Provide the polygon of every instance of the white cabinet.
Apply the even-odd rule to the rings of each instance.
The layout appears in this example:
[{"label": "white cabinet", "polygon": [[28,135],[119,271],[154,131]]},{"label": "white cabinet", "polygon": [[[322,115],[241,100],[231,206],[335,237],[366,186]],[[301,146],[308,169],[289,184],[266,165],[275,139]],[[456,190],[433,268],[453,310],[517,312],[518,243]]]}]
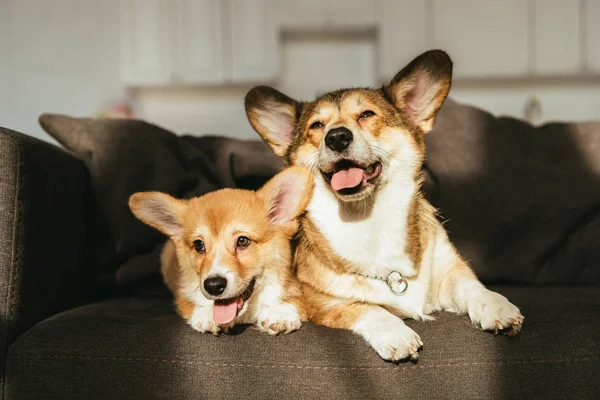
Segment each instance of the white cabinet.
[{"label": "white cabinet", "polygon": [[525,75],[529,71],[528,18],[528,2],[521,0],[488,1],[474,0],[433,0],[432,14],[428,19],[433,35],[432,47],[445,49],[455,62],[455,77],[483,78],[488,77],[509,77]]},{"label": "white cabinet", "polygon": [[293,29],[318,28],[326,25],[328,21],[328,12],[322,8],[326,0],[282,0],[277,2],[276,6],[277,18],[280,26],[284,28]]},{"label": "white cabinet", "polygon": [[532,5],[534,32],[534,56],[532,62],[532,72],[536,74],[545,75],[574,74],[578,73],[582,67],[581,36],[581,12],[582,0],[533,0]]},{"label": "white cabinet", "polygon": [[223,19],[219,0],[183,0],[172,2],[177,12],[174,25],[175,35],[180,39],[170,42],[176,47],[174,55],[178,61],[178,67],[174,79],[179,82],[208,83],[219,83],[225,81],[226,77],[224,66],[223,52],[226,50],[223,39]]},{"label": "white cabinet", "polygon": [[362,29],[375,27],[377,23],[375,13],[376,1],[368,0],[280,0],[276,2],[277,19],[279,24],[283,29],[290,30],[300,30],[304,31],[309,29],[328,30],[360,28]]},{"label": "white cabinet", "polygon": [[385,81],[389,80],[403,67],[419,54],[430,49],[427,39],[427,22],[426,5],[425,1],[401,0],[380,0],[377,4],[376,17],[379,23],[378,38],[378,53],[379,77]]},{"label": "white cabinet", "polygon": [[587,61],[586,65],[588,72],[595,73],[600,73],[600,0],[585,0],[584,5],[584,14],[586,18],[586,45],[587,43],[586,56]]},{"label": "white cabinet", "polygon": [[[545,76],[573,76],[583,73],[600,74],[600,0],[512,0],[494,1],[472,0],[181,0],[122,0],[122,74],[124,83],[134,85],[187,84],[214,85],[232,83],[260,84],[274,82],[280,75],[282,36],[291,33],[294,39],[303,38],[302,33],[309,33],[310,40],[328,39],[331,34],[365,39],[376,52],[377,78],[386,81],[417,55],[429,49],[440,48],[447,51],[454,60],[454,77],[480,80]],[[303,60],[302,65],[317,61]]]},{"label": "white cabinet", "polygon": [[236,82],[249,82],[270,81],[276,77],[279,69],[278,45],[279,35],[278,27],[275,21],[274,8],[274,0],[229,0],[229,14],[231,25],[231,64],[232,68],[231,75],[232,80]]},{"label": "white cabinet", "polygon": [[350,28],[354,27],[359,28],[367,28],[374,27],[378,22],[376,18],[376,1],[354,0],[345,0],[341,4],[339,0],[330,0],[332,7],[331,20],[334,27],[346,28]]},{"label": "white cabinet", "polygon": [[122,40],[122,78],[125,84],[136,85],[190,84],[260,83],[273,81],[278,71],[278,30],[272,14],[274,0],[121,0]]},{"label": "white cabinet", "polygon": [[121,2],[121,52],[122,64],[121,68],[123,81],[130,84],[162,84],[171,81],[172,66],[171,62],[172,58],[170,43],[173,38],[170,26],[171,5],[169,0],[129,0]]}]

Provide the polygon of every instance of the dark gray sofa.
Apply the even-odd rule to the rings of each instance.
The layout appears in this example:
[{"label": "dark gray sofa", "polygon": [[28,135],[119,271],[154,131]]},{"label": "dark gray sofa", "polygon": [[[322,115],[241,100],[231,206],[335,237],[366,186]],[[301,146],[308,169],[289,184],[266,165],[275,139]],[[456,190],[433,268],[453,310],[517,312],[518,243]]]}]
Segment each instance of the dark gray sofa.
[{"label": "dark gray sofa", "polygon": [[[536,232],[530,204],[518,215],[529,224],[510,226],[517,217],[509,215],[502,230],[470,237],[467,233],[473,224],[486,222],[475,214],[480,211],[500,222],[498,214],[490,216],[490,210],[508,210],[510,202],[501,200],[502,189],[536,204],[516,176],[513,187],[492,188],[499,197],[492,201],[484,186],[466,182],[464,170],[454,182],[438,170],[454,171],[448,148],[456,149],[462,141],[458,136],[441,151],[442,143],[428,143],[435,153],[430,155],[428,192],[434,204],[450,214],[449,233],[485,282],[519,306],[526,318],[521,334],[514,339],[476,330],[466,317],[441,313],[434,322],[407,321],[421,336],[425,344],[419,362],[396,365],[384,362],[357,335],[307,324],[295,333],[274,338],[247,328],[221,338],[195,332],[175,314],[169,296],[156,275],[156,250],[162,238],[150,236],[124,256],[126,246],[109,222],[108,228],[98,225],[98,209],[110,220],[113,204],[97,192],[110,182],[122,198],[132,188],[121,187],[118,173],[103,182],[89,148],[81,147],[83,131],[94,132],[91,121],[62,120],[41,123],[70,150],[65,150],[8,129],[0,129],[0,354],[2,359],[1,390],[5,399],[233,399],[237,398],[338,399],[461,399],[480,398],[503,399],[600,399],[600,295],[597,250],[600,246],[599,199],[597,186],[590,186],[595,172],[584,180],[589,201],[583,204],[572,175],[568,176],[566,162],[559,171],[565,182],[553,182],[568,191],[580,213],[557,206],[542,216],[543,233]],[[239,152],[230,151],[226,157],[234,177],[230,183],[223,177],[202,180],[229,186],[256,186],[278,168],[275,164],[241,157]],[[111,268],[98,265],[98,243],[106,244],[105,232],[112,232],[110,243],[116,244]],[[528,242],[529,238],[551,237],[547,229],[560,222],[559,210],[569,222],[548,245]],[[447,130],[455,123],[454,116],[470,113],[451,103],[438,125]],[[181,167],[188,172],[199,158],[180,147],[169,153],[188,157]],[[187,197],[211,189],[191,184],[170,191]],[[462,196],[466,207],[474,207],[473,192],[484,198],[472,214],[456,211]],[[68,122],[77,142],[51,131]],[[569,203],[544,189],[540,195],[553,205]],[[518,248],[525,262],[518,263],[506,255]],[[125,147],[134,159],[134,147],[113,139],[114,146]],[[258,151],[259,142],[241,146],[251,154]],[[198,149],[216,148],[215,142],[206,140]],[[142,167],[149,174],[161,172],[147,163]],[[157,158],[144,141],[144,156]],[[219,157],[209,156],[206,162],[220,164]],[[129,171],[128,177],[138,182],[141,176]],[[536,182],[545,179],[542,172],[536,174]],[[488,159],[488,171],[494,171],[494,164]],[[187,147],[192,139],[182,138]],[[482,263],[493,266],[483,270]]]}]

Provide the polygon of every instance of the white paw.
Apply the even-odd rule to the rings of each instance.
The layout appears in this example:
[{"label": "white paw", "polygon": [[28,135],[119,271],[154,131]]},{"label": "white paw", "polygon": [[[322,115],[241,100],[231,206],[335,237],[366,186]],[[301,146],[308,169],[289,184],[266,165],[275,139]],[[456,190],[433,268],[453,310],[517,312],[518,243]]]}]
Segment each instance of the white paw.
[{"label": "white paw", "polygon": [[500,333],[508,335],[517,335],[521,329],[524,318],[517,307],[511,303],[502,295],[486,289],[482,289],[480,293],[474,296],[470,301],[468,305],[468,310],[469,316],[472,322],[478,325],[484,330],[492,331],[496,334]]},{"label": "white paw", "polygon": [[419,335],[410,328],[399,318],[384,310],[385,314],[380,312],[368,313],[360,317],[351,329],[361,335],[377,352],[384,360],[395,362],[408,359],[414,360],[418,360],[418,352],[421,348],[423,343]]},{"label": "white paw", "polygon": [[297,330],[301,327],[301,319],[295,306],[288,303],[272,306],[264,309],[258,316],[256,325],[260,331],[273,335],[276,335],[282,333],[288,333]]},{"label": "white paw", "polygon": [[196,330],[203,333],[208,332],[212,333],[216,335],[220,333],[221,330],[218,324],[214,322],[213,317],[213,305],[209,306],[197,306],[195,307],[191,317],[187,322]]}]

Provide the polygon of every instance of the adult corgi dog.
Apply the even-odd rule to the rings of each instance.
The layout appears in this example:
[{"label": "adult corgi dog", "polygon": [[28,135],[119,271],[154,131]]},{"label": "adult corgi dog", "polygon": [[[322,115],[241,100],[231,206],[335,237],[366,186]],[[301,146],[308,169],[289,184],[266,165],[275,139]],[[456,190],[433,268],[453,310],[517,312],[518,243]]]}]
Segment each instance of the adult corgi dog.
[{"label": "adult corgi dog", "polygon": [[161,270],[165,283],[174,295],[177,312],[197,331],[217,334],[238,324],[255,324],[258,329],[270,334],[287,333],[300,328],[304,313],[301,302],[301,286],[292,272],[292,253],[290,240],[298,230],[298,217],[308,203],[312,190],[312,177],[307,168],[293,167],[279,173],[256,192],[237,189],[223,189],[188,200],[179,200],[160,192],[143,192],[132,195],[129,202],[131,210],[138,219],[166,234],[169,238],[161,254]]},{"label": "adult corgi dog", "polygon": [[245,101],[247,115],[252,126],[279,156],[285,157],[290,164],[308,166],[314,173],[315,179],[313,196],[301,221],[301,228],[295,255],[297,276],[303,284],[305,304],[309,321],[331,327],[351,330],[360,335],[386,360],[417,359],[422,342],[419,336],[403,322],[403,318],[422,320],[432,319],[429,314],[439,310],[468,314],[473,323],[485,330],[513,334],[519,333],[523,320],[519,309],[502,296],[485,288],[449,241],[447,234],[436,217],[436,211],[421,195],[421,172],[425,154],[424,135],[432,129],[435,117],[447,95],[451,84],[452,63],[445,51],[433,50],[420,55],[399,72],[388,85],[380,89],[343,89],[328,93],[311,102],[298,102],[270,87],[255,87],[247,95]]}]

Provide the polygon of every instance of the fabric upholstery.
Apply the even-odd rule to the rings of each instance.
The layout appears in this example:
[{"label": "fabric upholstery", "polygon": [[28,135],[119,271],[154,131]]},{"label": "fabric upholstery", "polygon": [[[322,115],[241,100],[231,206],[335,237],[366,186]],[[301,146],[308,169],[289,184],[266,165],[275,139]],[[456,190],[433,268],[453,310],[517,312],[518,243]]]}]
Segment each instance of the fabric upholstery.
[{"label": "fabric upholstery", "polygon": [[62,310],[84,303],[89,297],[86,274],[83,265],[86,232],[85,217],[86,171],[81,162],[61,149],[36,139],[0,127],[0,337],[0,368],[4,367],[5,353],[8,345],[22,333],[38,322]]},{"label": "fabric upholstery", "polygon": [[434,203],[448,220],[445,226],[452,240],[483,281],[537,284],[600,283],[600,171],[600,122],[578,123],[551,123],[537,128],[516,119],[497,117],[477,108],[459,104],[450,100],[443,106],[432,132],[426,136],[428,167],[435,180]]},{"label": "fabric upholstery", "polygon": [[236,335],[215,336],[197,333],[173,312],[170,298],[156,295],[115,299],[78,308],[55,316],[37,325],[11,346],[8,363],[8,395],[10,399],[42,398],[71,399],[232,399],[236,398],[287,399],[476,399],[597,399],[600,395],[597,379],[600,369],[600,287],[498,287],[499,291],[521,307],[526,318],[521,335],[513,339],[479,331],[465,317],[440,312],[434,322],[406,322],[421,335],[425,344],[419,362],[396,365],[384,362],[361,338],[349,332],[306,324],[296,333],[274,337],[248,329]]},{"label": "fabric upholstery", "polygon": [[266,145],[257,141],[250,142],[214,137],[200,137],[178,136],[157,126],[142,121],[128,120],[98,120],[47,114],[40,116],[40,123],[47,132],[82,160],[90,172],[90,177],[97,205],[92,215],[96,233],[93,242],[94,255],[91,259],[98,274],[98,282],[105,291],[125,290],[157,273],[157,246],[164,242],[164,238],[160,233],[137,220],[131,213],[127,204],[129,196],[138,191],[162,191],[178,197],[193,197],[224,187],[235,187],[255,189],[282,168],[282,164]]},{"label": "fabric upholstery", "polygon": [[[426,135],[428,178],[425,185],[427,196],[440,211],[453,242],[484,282],[530,284],[600,283],[600,246],[600,156],[600,123],[551,124],[536,128],[524,122],[509,118],[497,118],[482,110],[448,100],[443,107],[432,132]],[[82,160],[90,171],[92,185],[98,205],[93,217],[96,235],[93,241],[99,278],[105,288],[125,288],[144,281],[157,272],[159,244],[164,240],[159,233],[134,219],[127,207],[127,199],[133,192],[143,190],[161,190],[185,198],[223,187],[257,188],[282,167],[281,163],[261,141],[243,141],[212,137],[177,136],[159,127],[140,121],[78,119],[57,115],[44,115],[39,119],[44,129]]]}]

